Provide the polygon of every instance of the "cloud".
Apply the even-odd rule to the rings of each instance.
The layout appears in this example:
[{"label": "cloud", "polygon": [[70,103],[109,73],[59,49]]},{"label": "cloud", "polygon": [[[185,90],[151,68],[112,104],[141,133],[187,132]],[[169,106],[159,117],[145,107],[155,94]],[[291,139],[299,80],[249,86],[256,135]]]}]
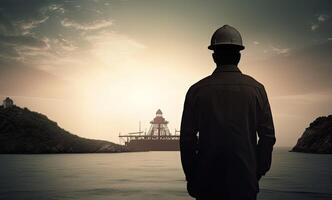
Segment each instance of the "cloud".
[{"label": "cloud", "polygon": [[317,24],[312,24],[311,26],[311,30],[314,31],[319,28],[319,25]]},{"label": "cloud", "polygon": [[325,43],[311,45],[300,48],[289,50],[286,57],[283,53],[288,51],[277,48],[274,50],[281,53],[256,62],[250,63],[250,70],[256,73],[255,76],[257,79],[270,86],[275,95],[289,95],[313,93],[324,91],[332,91],[332,81],[331,77],[332,71],[331,65],[332,61],[331,52],[332,54],[332,42],[325,41]]},{"label": "cloud", "polygon": [[52,4],[47,6],[46,6],[42,8],[40,9],[42,10],[40,10],[42,14],[46,15],[53,12],[54,13],[59,13],[64,14],[65,12],[65,7],[64,9],[63,5],[57,4]]},{"label": "cloud", "polygon": [[321,15],[318,15],[317,19],[319,22],[323,22],[327,20],[329,17],[330,16],[323,14],[319,14]]},{"label": "cloud", "polygon": [[276,52],[278,54],[287,55],[289,53],[290,49],[288,48],[281,48],[273,47],[272,45],[272,51]]},{"label": "cloud", "polygon": [[[3,61],[16,63],[19,62],[22,67],[28,67],[56,75],[66,79],[88,79],[95,71],[114,68],[129,65],[128,62],[133,62],[133,55],[145,48],[145,45],[121,33],[111,30],[113,23],[109,10],[108,5],[104,5],[104,1],[97,2],[91,1],[58,1],[54,4],[53,1],[33,1],[29,4],[25,4],[26,9],[17,6],[17,2],[8,1],[8,3],[0,3],[0,62]],[[18,70],[14,72],[19,74]]]},{"label": "cloud", "polygon": [[3,60],[13,60],[11,61],[18,60],[22,60],[20,61],[26,60],[27,56],[34,54],[35,54],[36,56],[37,52],[42,52],[48,49],[49,47],[45,41],[31,36],[19,35],[21,36],[12,36],[0,35],[0,61]]},{"label": "cloud", "polygon": [[[55,60],[63,58],[65,56],[71,56],[67,52],[72,52],[77,50],[82,51],[89,47],[89,43],[85,39],[80,33],[89,30],[98,30],[110,26],[111,21],[102,20],[104,16],[98,16],[94,14],[96,3],[75,1],[64,1],[56,4],[49,1],[33,1],[23,6],[17,6],[17,2],[13,1],[7,1],[0,4],[0,61],[20,61],[25,63],[25,66],[32,66],[36,68],[45,70],[54,69],[52,65]],[[82,4],[82,11],[72,8]],[[77,20],[68,20],[72,18],[77,18]],[[82,18],[81,16],[87,16]]]},{"label": "cloud", "polygon": [[14,95],[25,96],[40,97],[59,98],[63,98],[69,94],[71,89],[70,85],[64,80],[54,75],[27,65],[19,61],[9,61],[0,60],[0,95],[6,95],[10,96]]},{"label": "cloud", "polygon": [[9,19],[3,15],[1,11],[0,12],[0,34],[8,34],[13,33],[15,29],[13,25]]},{"label": "cloud", "polygon": [[63,49],[61,50],[69,51],[73,51],[79,48],[76,46],[75,45],[73,42],[68,40],[64,38],[58,38],[60,39],[55,39],[52,41],[54,46],[59,46],[57,47]]},{"label": "cloud", "polygon": [[30,36],[22,36],[24,35],[18,36],[10,36],[0,35],[0,42],[8,45],[23,46],[27,47],[40,48],[46,48],[47,46],[45,42],[44,41],[34,37]]},{"label": "cloud", "polygon": [[0,44],[0,60],[8,58],[19,58],[20,56],[20,54],[18,52],[13,46],[9,45],[2,44],[1,46]]},{"label": "cloud", "polygon": [[31,33],[31,29],[38,27],[38,26],[48,20],[49,18],[50,17],[46,16],[41,19],[33,20],[28,20],[17,22],[17,24],[22,31],[22,34],[25,35]]},{"label": "cloud", "polygon": [[322,23],[326,22],[329,18],[329,15],[324,14],[320,14],[316,16],[315,20],[316,21],[312,23],[310,27],[311,29],[311,31],[315,31],[320,27]]},{"label": "cloud", "polygon": [[88,23],[79,23],[74,21],[67,18],[66,18],[62,20],[61,23],[64,27],[73,28],[79,30],[97,30],[109,27],[112,25],[112,21],[110,20],[98,20]]}]

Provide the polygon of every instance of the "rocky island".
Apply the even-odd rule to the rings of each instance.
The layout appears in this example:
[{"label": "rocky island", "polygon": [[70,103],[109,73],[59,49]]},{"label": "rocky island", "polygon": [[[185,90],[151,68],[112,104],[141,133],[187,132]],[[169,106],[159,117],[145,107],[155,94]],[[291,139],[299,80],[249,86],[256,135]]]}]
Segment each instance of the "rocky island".
[{"label": "rocky island", "polygon": [[319,117],[316,120],[311,123],[309,127],[305,129],[304,133],[302,135],[298,140],[296,145],[295,145],[291,151],[298,152],[312,153],[331,154],[332,152],[332,115],[327,116]]},{"label": "rocky island", "polygon": [[0,153],[32,153],[30,154],[39,153],[104,153],[123,152],[128,151],[125,146],[102,140],[86,139],[70,133],[58,126],[58,124],[42,114],[31,111],[26,108],[22,108],[15,106],[10,98],[6,98],[0,108]]}]

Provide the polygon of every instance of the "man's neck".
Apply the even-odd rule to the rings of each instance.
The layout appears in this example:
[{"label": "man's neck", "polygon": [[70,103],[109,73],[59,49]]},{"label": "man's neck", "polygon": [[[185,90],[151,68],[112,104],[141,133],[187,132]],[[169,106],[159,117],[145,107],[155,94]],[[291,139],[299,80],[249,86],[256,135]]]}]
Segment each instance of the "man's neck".
[{"label": "man's neck", "polygon": [[218,69],[219,68],[228,67],[237,67],[238,64],[217,64]]},{"label": "man's neck", "polygon": [[225,64],[221,65],[217,65],[217,66],[213,73],[224,72],[239,72],[241,73],[240,69],[238,68],[236,64]]}]

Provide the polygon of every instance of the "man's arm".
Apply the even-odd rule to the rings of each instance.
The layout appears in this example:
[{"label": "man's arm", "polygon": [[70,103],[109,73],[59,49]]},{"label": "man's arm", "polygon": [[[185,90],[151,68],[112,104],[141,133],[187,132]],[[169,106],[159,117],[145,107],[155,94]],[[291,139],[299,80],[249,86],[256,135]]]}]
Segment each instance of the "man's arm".
[{"label": "man's arm", "polygon": [[193,181],[194,174],[195,168],[195,164],[197,145],[198,141],[197,136],[198,129],[197,131],[197,120],[194,109],[194,98],[190,89],[189,90],[186,96],[182,117],[180,132],[180,142],[181,160],[186,179],[189,182]]},{"label": "man's arm", "polygon": [[272,160],[272,156],[273,144],[274,146],[276,140],[274,127],[272,115],[270,106],[266,92],[264,88],[264,86],[260,91],[262,99],[260,109],[258,113],[258,118],[257,131],[259,139],[258,141],[257,148],[257,175],[258,179],[262,176],[270,169]]}]

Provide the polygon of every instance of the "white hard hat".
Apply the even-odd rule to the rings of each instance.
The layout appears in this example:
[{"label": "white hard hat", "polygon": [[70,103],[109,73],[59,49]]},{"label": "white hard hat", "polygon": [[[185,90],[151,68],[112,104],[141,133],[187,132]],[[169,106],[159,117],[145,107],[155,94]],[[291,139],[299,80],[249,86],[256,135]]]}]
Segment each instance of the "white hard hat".
[{"label": "white hard hat", "polygon": [[211,41],[211,43],[208,49],[213,50],[214,50],[219,47],[226,46],[235,46],[233,47],[240,49],[238,50],[242,50],[246,47],[243,46],[241,34],[233,27],[228,25],[225,25],[220,28],[216,30],[212,36]]}]

